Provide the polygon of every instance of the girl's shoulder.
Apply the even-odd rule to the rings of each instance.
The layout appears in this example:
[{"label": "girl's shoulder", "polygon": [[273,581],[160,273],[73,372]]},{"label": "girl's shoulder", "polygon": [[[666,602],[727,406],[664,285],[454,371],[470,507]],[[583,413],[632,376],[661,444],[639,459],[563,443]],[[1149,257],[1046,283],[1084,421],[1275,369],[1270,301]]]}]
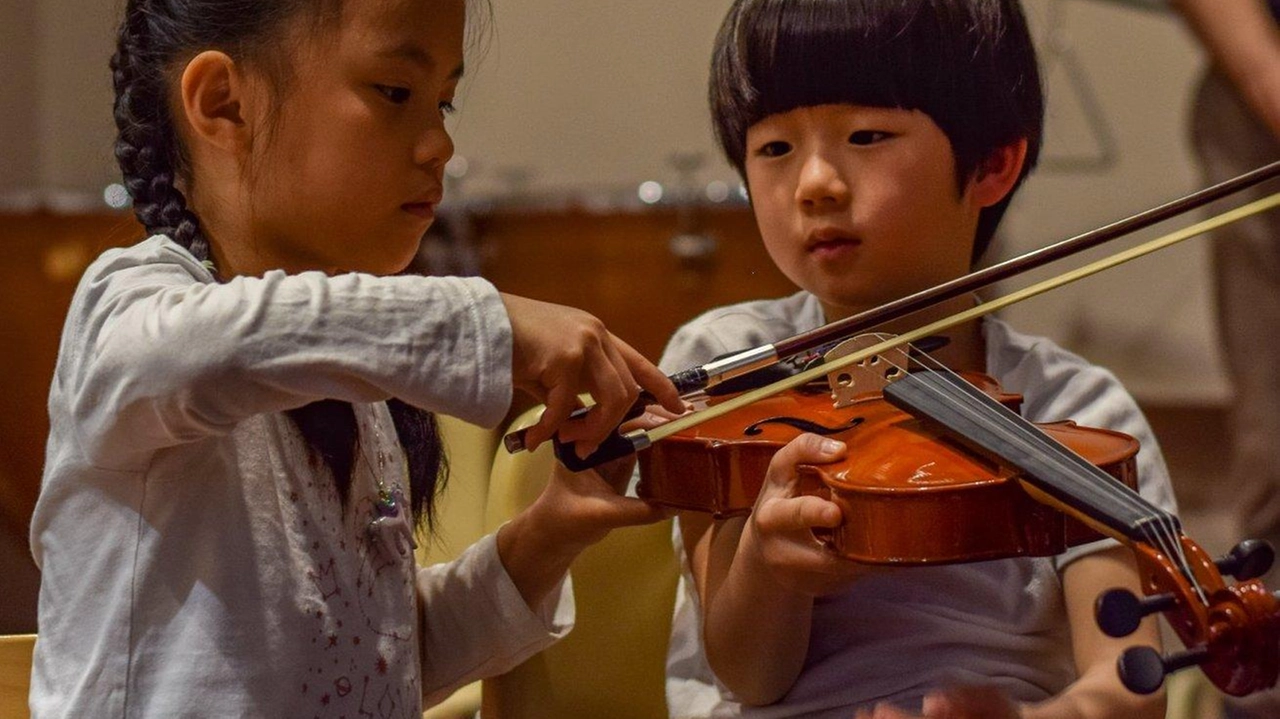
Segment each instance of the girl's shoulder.
[{"label": "girl's shoulder", "polygon": [[82,278],[82,285],[86,281],[97,281],[121,271],[129,271],[133,274],[145,274],[149,268],[158,273],[170,274],[177,272],[188,274],[193,281],[209,282],[214,279],[209,269],[184,248],[165,235],[154,235],[131,246],[114,248],[105,251],[89,265]]}]

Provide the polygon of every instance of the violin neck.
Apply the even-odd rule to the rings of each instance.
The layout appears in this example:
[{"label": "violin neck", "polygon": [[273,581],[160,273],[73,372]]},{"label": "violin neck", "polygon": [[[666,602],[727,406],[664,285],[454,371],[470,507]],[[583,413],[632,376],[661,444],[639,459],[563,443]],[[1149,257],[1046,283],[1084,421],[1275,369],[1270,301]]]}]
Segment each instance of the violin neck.
[{"label": "violin neck", "polygon": [[946,371],[911,372],[886,386],[883,395],[892,404],[916,417],[934,422],[967,447],[1018,470],[1023,480],[1034,488],[1033,494],[1117,538],[1142,541],[1149,536],[1149,525],[1154,522],[1176,526],[1177,519],[1151,504],[1134,491],[1046,434],[1034,425],[952,372]]}]

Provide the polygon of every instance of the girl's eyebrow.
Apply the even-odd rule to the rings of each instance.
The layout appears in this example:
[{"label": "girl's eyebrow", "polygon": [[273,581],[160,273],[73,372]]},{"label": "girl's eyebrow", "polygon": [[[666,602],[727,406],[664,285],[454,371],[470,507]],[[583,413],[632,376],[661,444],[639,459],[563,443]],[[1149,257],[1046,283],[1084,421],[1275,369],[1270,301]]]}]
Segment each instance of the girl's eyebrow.
[{"label": "girl's eyebrow", "polygon": [[[419,45],[410,41],[406,41],[396,46],[378,51],[377,56],[382,57],[406,60],[429,70],[435,68],[437,64],[431,54]],[[448,76],[449,80],[461,79],[465,71],[464,63],[460,62]]]}]

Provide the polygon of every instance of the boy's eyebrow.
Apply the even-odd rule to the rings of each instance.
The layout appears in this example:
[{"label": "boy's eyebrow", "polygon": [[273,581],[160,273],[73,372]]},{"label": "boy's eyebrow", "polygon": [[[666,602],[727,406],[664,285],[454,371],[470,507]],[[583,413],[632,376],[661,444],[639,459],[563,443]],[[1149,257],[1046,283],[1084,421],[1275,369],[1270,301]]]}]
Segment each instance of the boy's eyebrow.
[{"label": "boy's eyebrow", "polygon": [[[379,51],[377,56],[398,59],[403,59],[428,69],[435,68],[436,62],[432,55],[420,46],[412,42],[405,42],[398,45]],[[460,62],[449,75],[448,80],[460,79],[465,71],[464,63]]]}]

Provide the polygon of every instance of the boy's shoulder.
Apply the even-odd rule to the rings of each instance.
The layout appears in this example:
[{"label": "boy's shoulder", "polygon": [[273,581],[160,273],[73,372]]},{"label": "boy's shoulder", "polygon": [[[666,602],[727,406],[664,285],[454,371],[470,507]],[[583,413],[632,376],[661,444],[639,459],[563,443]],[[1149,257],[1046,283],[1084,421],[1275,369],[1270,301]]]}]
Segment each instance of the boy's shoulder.
[{"label": "boy's shoulder", "polygon": [[664,371],[673,372],[704,362],[726,353],[773,343],[819,326],[824,322],[821,306],[812,294],[801,291],[786,297],[748,301],[719,307],[706,311],[680,327],[669,341],[660,364]]},{"label": "boy's shoulder", "polygon": [[1137,411],[1136,403],[1120,381],[1110,370],[1062,347],[1049,338],[1020,332],[1001,320],[988,317],[983,329],[987,345],[987,370],[1006,390],[1024,394],[1024,413],[1035,421],[1069,418],[1081,419],[1080,414],[1093,414],[1098,412]]}]

